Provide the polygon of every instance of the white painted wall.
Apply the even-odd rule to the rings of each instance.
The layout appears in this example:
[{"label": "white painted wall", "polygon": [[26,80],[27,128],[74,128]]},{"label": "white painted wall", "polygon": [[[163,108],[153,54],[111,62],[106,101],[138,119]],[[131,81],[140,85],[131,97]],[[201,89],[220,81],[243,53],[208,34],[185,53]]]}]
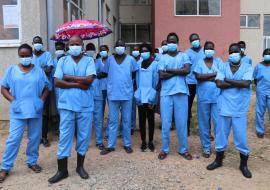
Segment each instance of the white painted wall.
[{"label": "white painted wall", "polygon": [[247,45],[247,54],[251,56],[253,60],[253,66],[254,66],[259,62],[262,60],[263,44],[263,32],[264,18],[264,14],[270,14],[270,7],[269,0],[256,0],[258,1],[252,0],[241,0],[241,14],[260,14],[260,28],[258,29],[240,29],[240,36],[241,40],[245,41]]}]

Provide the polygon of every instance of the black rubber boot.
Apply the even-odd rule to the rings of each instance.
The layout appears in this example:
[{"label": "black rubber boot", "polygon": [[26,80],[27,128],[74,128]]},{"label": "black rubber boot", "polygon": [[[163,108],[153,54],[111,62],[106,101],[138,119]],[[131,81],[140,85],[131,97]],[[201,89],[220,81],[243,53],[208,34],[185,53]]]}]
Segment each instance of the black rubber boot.
[{"label": "black rubber boot", "polygon": [[58,170],[56,174],[47,181],[52,184],[55,183],[56,183],[62,180],[63,179],[67,178],[69,174],[68,175],[67,164],[68,159],[66,158],[62,159],[59,159],[57,160],[58,164]]},{"label": "black rubber boot", "polygon": [[88,173],[85,171],[84,166],[83,168],[85,156],[83,156],[78,153],[77,154],[77,166],[76,171],[82,179],[88,179],[89,177]]},{"label": "black rubber boot", "polygon": [[248,168],[247,164],[248,158],[249,156],[244,155],[240,153],[240,157],[241,161],[240,159],[240,164],[239,168],[243,175],[244,176],[247,178],[252,178],[252,175]]},{"label": "black rubber boot", "polygon": [[207,166],[207,170],[213,170],[217,168],[222,166],[222,162],[224,157],[224,151],[220,151],[222,152],[216,152],[216,156],[215,161],[211,163],[211,164]]}]

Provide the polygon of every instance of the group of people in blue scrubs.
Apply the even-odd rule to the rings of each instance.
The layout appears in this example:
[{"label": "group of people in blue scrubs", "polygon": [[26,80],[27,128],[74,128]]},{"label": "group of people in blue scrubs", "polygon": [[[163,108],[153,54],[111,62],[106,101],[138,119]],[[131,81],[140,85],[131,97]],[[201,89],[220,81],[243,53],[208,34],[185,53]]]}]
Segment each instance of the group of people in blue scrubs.
[{"label": "group of people in blue scrubs", "polygon": [[[84,160],[90,145],[92,125],[94,125],[96,147],[101,150],[100,155],[106,155],[114,151],[117,146],[117,138],[121,133],[124,151],[129,154],[133,152],[131,136],[136,126],[136,108],[138,108],[139,124],[141,140],[141,152],[148,150],[155,152],[154,138],[155,122],[155,113],[158,107],[162,122],[161,133],[162,144],[158,159],[162,160],[166,159],[170,151],[170,131],[174,122],[178,141],[178,154],[187,160],[193,159],[188,147],[188,138],[190,131],[193,101],[197,96],[197,105],[198,125],[203,157],[209,158],[211,154],[211,138],[215,138],[216,159],[207,166],[207,170],[214,170],[222,166],[228,144],[228,138],[232,127],[235,148],[240,152],[240,169],[245,178],[251,178],[252,174],[248,168],[247,163],[250,151],[248,146],[247,127],[247,116],[252,92],[251,85],[254,78],[256,89],[256,130],[258,138],[264,138],[264,114],[270,107],[270,80],[269,76],[270,60],[270,49],[264,50],[262,62],[258,63],[253,71],[251,58],[245,54],[246,44],[242,41],[230,45],[228,52],[228,59],[225,63],[215,55],[215,43],[207,40],[202,47],[198,33],[191,34],[189,40],[192,47],[183,52],[179,50],[179,36],[175,33],[169,33],[166,40],[162,41],[160,48],[156,49],[154,55],[151,44],[145,43],[133,47],[130,56],[127,52],[125,42],[119,39],[115,44],[114,53],[110,56],[108,45],[101,45],[97,50],[94,44],[89,43],[84,47],[83,41],[80,37],[75,35],[70,38],[67,48],[63,42],[55,42],[55,58],[53,59],[49,52],[44,51],[42,38],[38,36],[34,37],[32,47],[27,44],[22,44],[18,49],[19,64],[11,65],[6,71],[1,84],[1,93],[10,103],[10,130],[2,160],[0,175],[0,183],[5,180],[12,168],[19,150],[25,127],[28,131],[28,143],[26,153],[27,159],[26,163],[29,168],[38,174],[42,169],[38,164],[38,154],[40,141],[46,147],[50,144],[47,138],[48,128],[48,117],[50,113],[50,96],[55,98],[60,121],[59,126],[59,138],[57,154],[57,173],[47,181],[54,183],[68,177],[68,159],[71,155],[71,151],[74,137],[76,138],[77,165],[76,171],[82,179],[88,179],[89,175],[84,168]],[[106,104],[108,106],[107,125],[104,121]],[[146,123],[148,124],[148,139],[146,136],[147,132]]]}]

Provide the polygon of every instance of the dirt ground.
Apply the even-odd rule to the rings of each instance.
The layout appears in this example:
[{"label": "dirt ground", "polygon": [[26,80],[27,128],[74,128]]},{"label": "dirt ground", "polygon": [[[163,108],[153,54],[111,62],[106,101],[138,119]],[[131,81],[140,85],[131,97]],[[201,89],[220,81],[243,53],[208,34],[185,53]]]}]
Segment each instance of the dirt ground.
[{"label": "dirt ground", "polygon": [[[157,190],[162,189],[169,189],[176,190],[180,189],[225,190],[241,189],[250,190],[265,190],[270,189],[270,131],[268,127],[265,139],[257,139],[254,128],[254,96],[249,115],[249,142],[251,153],[249,163],[249,167],[253,174],[253,179],[245,179],[239,171],[239,155],[234,148],[232,139],[230,136],[230,144],[224,162],[224,167],[211,172],[204,169],[214,159],[214,155],[207,159],[201,157],[201,150],[197,130],[196,121],[193,121],[194,126],[191,137],[189,139],[190,150],[194,157],[193,161],[186,161],[177,154],[177,141],[175,131],[171,131],[171,152],[167,159],[161,162],[157,158],[161,145],[161,131],[156,128],[155,137],[156,152],[146,152],[142,153],[140,150],[140,136],[137,130],[132,138],[134,149],[134,153],[127,155],[122,148],[122,142],[120,138],[118,141],[118,146],[116,151],[106,156],[100,156],[99,151],[94,145],[93,141],[86,158],[85,166],[90,175],[90,179],[86,180],[81,180],[75,171],[76,165],[76,154],[74,150],[72,156],[69,160],[69,171],[70,177],[56,184],[51,185],[47,182],[48,178],[55,174],[56,170],[56,161],[57,139],[52,133],[50,136],[52,144],[49,148],[40,147],[40,157],[39,162],[43,169],[42,173],[38,174],[33,173],[24,165],[25,156],[25,152],[27,140],[25,134],[15,166],[8,179],[2,184],[0,184],[0,189],[17,190],[48,190],[72,190],[79,189],[86,190],[90,189],[131,190],[143,189],[148,190],[153,189]],[[8,123],[1,122],[0,125],[0,154],[1,158],[5,145],[5,141],[8,134]],[[156,121],[157,125],[160,123],[158,115]],[[268,121],[265,125],[268,126]]]}]

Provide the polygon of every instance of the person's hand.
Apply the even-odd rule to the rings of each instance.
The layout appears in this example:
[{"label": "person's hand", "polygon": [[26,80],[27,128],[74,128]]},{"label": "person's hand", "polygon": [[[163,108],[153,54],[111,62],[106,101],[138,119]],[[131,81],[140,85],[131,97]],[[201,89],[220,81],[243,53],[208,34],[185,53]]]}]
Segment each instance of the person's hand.
[{"label": "person's hand", "polygon": [[88,90],[89,89],[89,85],[83,84],[78,84],[78,87],[82,90]]},{"label": "person's hand", "polygon": [[151,109],[155,108],[154,107],[154,105],[150,104],[148,104],[148,108]]},{"label": "person's hand", "polygon": [[64,75],[63,78],[64,81],[70,82],[74,82],[75,81],[73,77],[68,75]]},{"label": "person's hand", "polygon": [[44,68],[44,72],[47,74],[49,74],[51,71],[51,67],[49,66],[45,66]]}]

